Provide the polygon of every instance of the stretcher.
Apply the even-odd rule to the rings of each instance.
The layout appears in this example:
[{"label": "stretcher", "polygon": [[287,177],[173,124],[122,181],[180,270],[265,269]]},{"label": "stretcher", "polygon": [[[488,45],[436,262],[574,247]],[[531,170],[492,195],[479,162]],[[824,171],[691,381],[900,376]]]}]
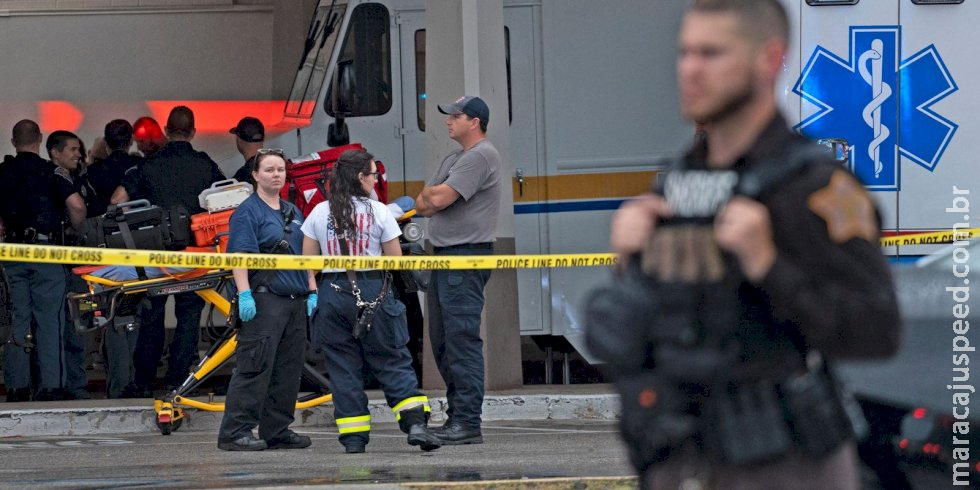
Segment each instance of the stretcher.
[{"label": "stretcher", "polygon": [[[196,269],[175,271],[163,270],[159,277],[117,280],[99,273],[100,267],[77,267],[74,271],[86,282],[88,292],[68,294],[68,305],[75,326],[81,333],[99,328],[138,328],[139,307],[144,298],[190,292],[194,292],[226,318],[226,324],[215,342],[181,385],[154,402],[158,428],[164,436],[176,431],[188,415],[187,408],[208,411],[224,411],[224,403],[214,401],[210,395],[205,402],[188,396],[212,375],[220,370],[234,355],[237,344],[237,297],[229,300],[221,293],[232,280],[231,270]],[[327,379],[308,362],[304,365],[303,376],[316,387],[315,391],[298,398],[296,405],[297,410],[322,405],[332,400]]]}]

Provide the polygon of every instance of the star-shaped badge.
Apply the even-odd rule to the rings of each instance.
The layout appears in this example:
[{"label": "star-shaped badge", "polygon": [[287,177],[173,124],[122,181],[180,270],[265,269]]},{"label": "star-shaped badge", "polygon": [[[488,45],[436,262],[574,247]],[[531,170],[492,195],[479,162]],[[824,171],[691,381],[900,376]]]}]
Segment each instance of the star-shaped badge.
[{"label": "star-shaped badge", "polygon": [[827,186],[810,195],[807,202],[810,209],[827,223],[829,237],[836,243],[844,243],[853,238],[861,238],[873,243],[877,236],[878,228],[874,208],[866,191],[852,176],[843,170],[838,170],[833,173]]}]

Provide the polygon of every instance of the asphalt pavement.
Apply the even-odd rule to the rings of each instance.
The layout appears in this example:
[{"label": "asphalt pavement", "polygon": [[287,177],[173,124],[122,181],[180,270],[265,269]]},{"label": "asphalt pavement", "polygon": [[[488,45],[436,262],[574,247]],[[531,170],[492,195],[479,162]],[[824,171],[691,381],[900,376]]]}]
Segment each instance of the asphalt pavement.
[{"label": "asphalt pavement", "polygon": [[633,488],[635,482],[614,421],[580,420],[487,421],[483,426],[484,444],[446,447],[428,453],[406,444],[405,437],[394,423],[374,424],[366,454],[345,455],[334,426],[299,428],[297,432],[312,437],[313,445],[307,449],[252,452],[226,452],[216,449],[216,432],[179,431],[167,436],[152,432],[85,436],[9,437],[0,439],[0,457],[3,461],[0,488],[25,489],[168,488],[385,488],[465,486],[459,488],[505,487],[517,484],[512,488]]}]

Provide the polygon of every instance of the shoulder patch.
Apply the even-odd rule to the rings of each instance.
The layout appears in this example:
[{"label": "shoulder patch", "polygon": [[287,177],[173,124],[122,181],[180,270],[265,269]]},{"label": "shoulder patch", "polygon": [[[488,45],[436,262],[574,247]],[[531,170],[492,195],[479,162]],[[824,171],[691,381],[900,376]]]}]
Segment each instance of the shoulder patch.
[{"label": "shoulder patch", "polygon": [[853,238],[861,238],[873,243],[878,235],[878,227],[873,204],[867,192],[856,179],[843,170],[833,171],[828,185],[809,196],[807,202],[809,208],[826,222],[830,238],[837,243],[844,243]]},{"label": "shoulder patch", "polygon": [[54,171],[55,175],[63,178],[69,181],[69,182],[73,182],[72,176],[68,170],[60,166],[56,165]]}]

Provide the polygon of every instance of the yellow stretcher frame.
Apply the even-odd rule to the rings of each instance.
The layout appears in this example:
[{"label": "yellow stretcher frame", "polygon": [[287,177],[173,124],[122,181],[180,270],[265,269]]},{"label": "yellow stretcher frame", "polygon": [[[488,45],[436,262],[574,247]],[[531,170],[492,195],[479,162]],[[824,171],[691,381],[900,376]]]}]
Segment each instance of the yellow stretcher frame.
[{"label": "yellow stretcher frame", "polygon": [[[146,294],[157,296],[193,291],[227,318],[226,329],[180,386],[159,399],[155,399],[153,404],[158,428],[164,436],[177,430],[189,415],[185,408],[214,412],[224,411],[224,402],[200,401],[187,395],[234,356],[237,343],[237,313],[233,303],[217,292],[232,278],[231,270],[223,269],[199,270],[156,278],[131,281],[117,281],[88,274],[80,275],[89,287],[89,293],[70,293],[67,298],[75,326],[83,331],[81,315],[109,308],[108,314],[100,321],[102,327],[113,328],[112,321],[119,303],[129,295]],[[296,404],[296,409],[306,409],[333,401],[327,380],[307,362],[303,370],[323,391],[309,394],[299,398]],[[102,286],[98,292],[95,286]]]}]

